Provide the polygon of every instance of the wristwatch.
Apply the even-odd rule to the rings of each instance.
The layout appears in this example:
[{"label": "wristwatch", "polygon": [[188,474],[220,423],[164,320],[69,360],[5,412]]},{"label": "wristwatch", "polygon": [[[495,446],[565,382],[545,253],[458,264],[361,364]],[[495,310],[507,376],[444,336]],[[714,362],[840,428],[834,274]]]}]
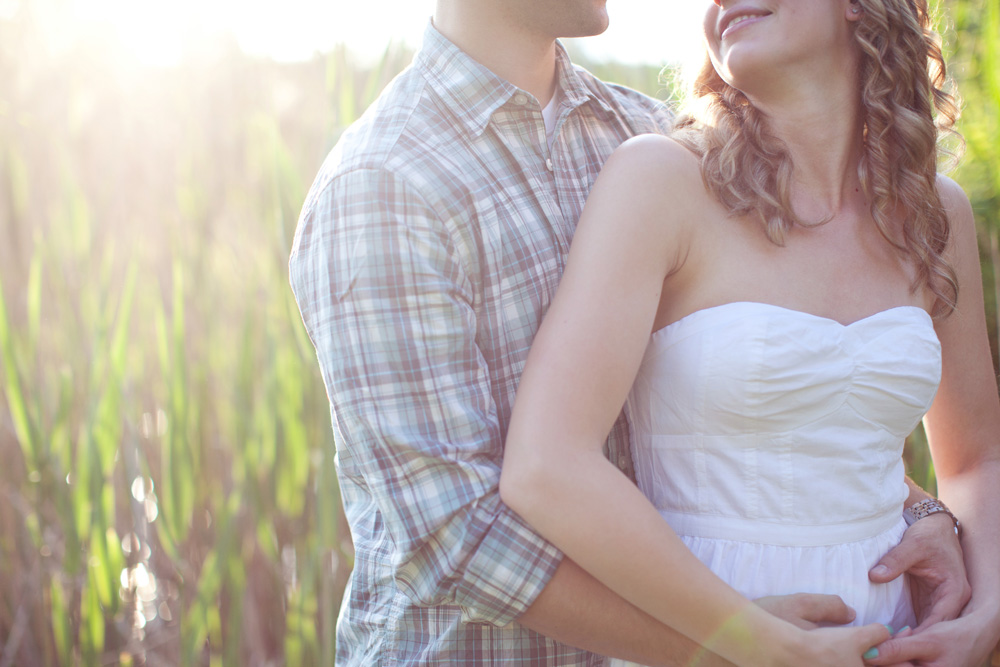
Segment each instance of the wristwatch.
[{"label": "wristwatch", "polygon": [[909,526],[921,519],[936,513],[946,513],[953,521],[956,534],[961,538],[962,532],[962,527],[960,522],[956,516],[939,500],[934,498],[928,498],[912,505],[903,510],[903,516],[907,526]]}]

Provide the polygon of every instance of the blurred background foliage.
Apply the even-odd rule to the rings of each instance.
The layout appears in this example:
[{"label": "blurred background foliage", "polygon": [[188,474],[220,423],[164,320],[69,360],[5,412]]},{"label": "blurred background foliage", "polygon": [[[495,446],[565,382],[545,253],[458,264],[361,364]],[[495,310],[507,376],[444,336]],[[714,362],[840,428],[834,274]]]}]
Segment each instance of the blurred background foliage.
[{"label": "blurred background foliage", "polygon": [[[287,284],[287,257],[298,211],[312,177],[340,134],[413,55],[392,43],[377,63],[360,65],[343,48],[294,65],[250,57],[225,43],[165,69],[128,65],[112,47],[97,40],[65,51],[48,48],[43,25],[26,1],[0,24],[0,665],[333,665],[335,619],[352,557],[350,538],[340,510],[328,406],[313,354]],[[1000,274],[1000,8],[997,1],[942,1],[949,16],[946,43],[965,103],[966,157],[954,175],[970,194],[980,227],[991,339],[996,343]],[[585,62],[598,75],[667,98],[655,68]],[[933,490],[933,470],[918,433],[906,451],[912,476]]]}]

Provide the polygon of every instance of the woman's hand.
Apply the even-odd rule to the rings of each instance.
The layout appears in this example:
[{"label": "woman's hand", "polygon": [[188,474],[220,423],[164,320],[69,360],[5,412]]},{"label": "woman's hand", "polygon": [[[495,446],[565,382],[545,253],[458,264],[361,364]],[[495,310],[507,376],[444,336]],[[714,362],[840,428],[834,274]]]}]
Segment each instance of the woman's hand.
[{"label": "woman's hand", "polygon": [[802,632],[798,645],[788,661],[779,663],[790,667],[806,665],[812,667],[865,667],[865,656],[872,654],[876,647],[890,639],[891,633],[887,626],[879,624],[871,624],[866,626],[845,628],[821,628]]},{"label": "woman's hand", "polygon": [[805,630],[811,630],[821,627],[843,626],[855,620],[856,612],[844,602],[840,596],[824,594],[799,593],[790,595],[762,597],[754,600],[754,604],[775,616]]},{"label": "woman's hand", "polygon": [[754,604],[732,617],[707,640],[702,642],[705,649],[728,659],[736,665],[751,667],[867,667],[865,658],[875,655],[877,646],[891,638],[890,627],[880,624],[873,624],[857,627],[822,627],[810,630],[778,619],[768,613],[761,614],[762,608]]}]

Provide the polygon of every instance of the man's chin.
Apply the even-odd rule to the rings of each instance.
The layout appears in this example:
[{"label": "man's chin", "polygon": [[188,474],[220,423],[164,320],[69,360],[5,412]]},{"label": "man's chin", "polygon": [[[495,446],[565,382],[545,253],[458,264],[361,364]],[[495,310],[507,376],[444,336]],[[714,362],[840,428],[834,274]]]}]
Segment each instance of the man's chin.
[{"label": "man's chin", "polygon": [[584,25],[577,26],[575,29],[567,31],[567,33],[560,36],[564,38],[580,38],[597,36],[603,34],[609,28],[609,20],[606,12],[602,17],[596,18]]}]

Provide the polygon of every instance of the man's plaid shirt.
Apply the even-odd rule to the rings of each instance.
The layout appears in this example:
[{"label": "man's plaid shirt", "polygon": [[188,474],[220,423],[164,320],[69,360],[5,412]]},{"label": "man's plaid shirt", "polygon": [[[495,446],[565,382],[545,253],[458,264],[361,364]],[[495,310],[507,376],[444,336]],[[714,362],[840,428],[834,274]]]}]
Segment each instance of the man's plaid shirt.
[{"label": "man's plaid shirt", "polygon": [[[576,221],[602,164],[618,144],[635,134],[665,131],[671,118],[665,106],[633,91],[604,83],[571,64],[560,46],[558,52],[560,99],[556,137],[549,151],[540,106],[531,95],[494,75],[429,26],[414,62],[341,139],[322,168],[308,196],[297,229],[290,262],[291,281],[305,325],[316,348],[331,406],[342,496],[355,547],[355,563],[337,627],[337,663],[344,665],[600,665],[603,658],[560,644],[517,624],[515,619],[534,601],[561,561],[561,554],[499,500],[498,487],[505,435],[517,384],[533,337],[559,282]],[[620,419],[608,442],[608,455],[631,477],[626,424]]]}]

